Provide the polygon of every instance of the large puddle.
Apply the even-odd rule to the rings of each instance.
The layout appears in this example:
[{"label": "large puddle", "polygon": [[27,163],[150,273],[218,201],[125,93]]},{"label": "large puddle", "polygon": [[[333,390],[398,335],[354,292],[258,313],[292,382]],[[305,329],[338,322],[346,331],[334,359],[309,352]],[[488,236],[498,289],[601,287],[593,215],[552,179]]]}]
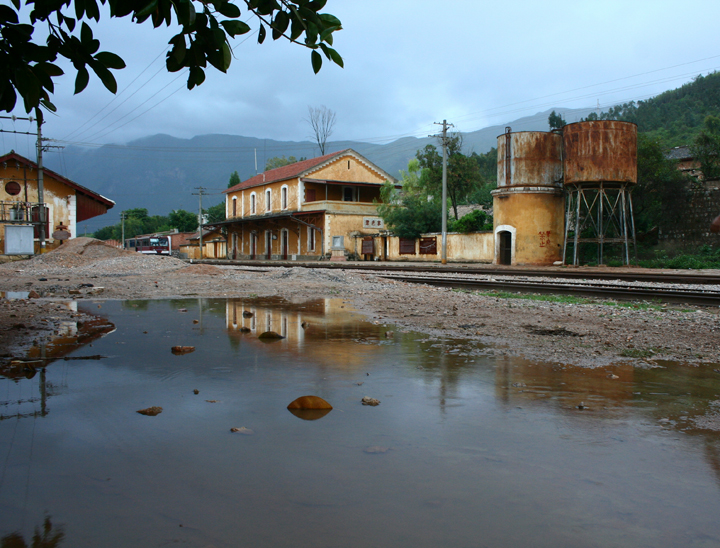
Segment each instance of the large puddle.
[{"label": "large puddle", "polygon": [[[461,341],[434,339],[365,320],[340,299],[291,304],[270,300],[209,300],[78,302],[78,307],[99,319],[66,329],[49,347],[41,349],[0,371],[0,547],[144,547],[176,545],[198,547],[591,547],[718,547],[720,539],[720,431],[720,366],[698,368],[672,364],[648,370],[628,366],[588,370],[493,356],[492,349]],[[317,420],[302,420],[285,409],[296,397],[312,394],[324,398],[335,408]],[[275,331],[286,338],[269,343],[257,338],[264,331]],[[144,416],[135,411],[154,406],[163,407],[158,416]],[[195,346],[192,353],[172,354],[172,346]],[[363,396],[379,399],[379,406],[362,406]]]}]

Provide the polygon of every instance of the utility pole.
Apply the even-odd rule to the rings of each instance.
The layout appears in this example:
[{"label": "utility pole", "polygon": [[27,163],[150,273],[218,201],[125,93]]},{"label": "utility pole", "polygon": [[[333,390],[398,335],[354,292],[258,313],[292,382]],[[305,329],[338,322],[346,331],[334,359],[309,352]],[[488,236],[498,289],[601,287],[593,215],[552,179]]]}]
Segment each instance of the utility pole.
[{"label": "utility pole", "polygon": [[122,249],[125,249],[125,229],[124,225],[125,217],[125,213],[123,210],[120,215],[121,223],[121,243]]},{"label": "utility pole", "polygon": [[196,187],[197,193],[192,193],[199,196],[199,214],[198,218],[199,222],[198,224],[199,228],[199,244],[200,260],[204,259],[203,258],[203,241],[202,237],[203,229],[202,201],[202,197],[204,193],[205,187]]},{"label": "utility pole", "polygon": [[441,202],[442,212],[442,241],[441,262],[443,265],[447,264],[447,148],[448,140],[447,133],[448,127],[454,127],[453,124],[448,124],[446,120],[441,123],[434,123],[437,125],[442,125],[442,136],[436,135],[434,137],[440,137],[443,150],[442,192],[442,198]]}]

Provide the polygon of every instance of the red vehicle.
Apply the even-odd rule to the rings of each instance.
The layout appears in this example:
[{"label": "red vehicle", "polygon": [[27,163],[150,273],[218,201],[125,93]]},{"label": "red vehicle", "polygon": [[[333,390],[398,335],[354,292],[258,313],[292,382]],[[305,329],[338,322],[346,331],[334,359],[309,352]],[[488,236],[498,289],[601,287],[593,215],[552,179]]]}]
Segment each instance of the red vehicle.
[{"label": "red vehicle", "polygon": [[145,254],[171,255],[171,249],[170,238],[166,236],[144,235],[125,240],[125,249],[133,250]]}]

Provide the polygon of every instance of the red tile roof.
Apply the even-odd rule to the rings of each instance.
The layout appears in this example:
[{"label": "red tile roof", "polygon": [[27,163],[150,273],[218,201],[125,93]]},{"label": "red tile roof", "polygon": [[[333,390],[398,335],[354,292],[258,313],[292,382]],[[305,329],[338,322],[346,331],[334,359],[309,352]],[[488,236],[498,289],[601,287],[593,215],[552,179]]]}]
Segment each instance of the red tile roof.
[{"label": "red tile roof", "polygon": [[351,149],[341,151],[310,159],[301,161],[267,171],[250,178],[243,182],[228,189],[222,192],[228,193],[269,183],[295,178],[314,167],[335,157],[340,156],[346,153]]},{"label": "red tile roof", "polygon": [[[108,209],[112,208],[115,204],[115,202],[72,181],[43,166],[43,172],[80,193],[85,195],[89,198],[98,202]],[[0,163],[14,160],[31,168],[37,171],[38,167],[36,163],[14,152],[11,152],[0,157]]]}]

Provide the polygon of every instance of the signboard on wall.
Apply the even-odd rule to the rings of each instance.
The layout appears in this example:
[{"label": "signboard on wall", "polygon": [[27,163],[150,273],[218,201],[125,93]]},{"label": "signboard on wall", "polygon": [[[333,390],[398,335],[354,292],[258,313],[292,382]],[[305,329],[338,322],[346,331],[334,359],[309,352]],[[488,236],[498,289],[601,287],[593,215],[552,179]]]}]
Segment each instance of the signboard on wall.
[{"label": "signboard on wall", "polygon": [[363,228],[366,229],[370,228],[371,229],[384,229],[385,227],[383,218],[378,217],[363,217]]}]

